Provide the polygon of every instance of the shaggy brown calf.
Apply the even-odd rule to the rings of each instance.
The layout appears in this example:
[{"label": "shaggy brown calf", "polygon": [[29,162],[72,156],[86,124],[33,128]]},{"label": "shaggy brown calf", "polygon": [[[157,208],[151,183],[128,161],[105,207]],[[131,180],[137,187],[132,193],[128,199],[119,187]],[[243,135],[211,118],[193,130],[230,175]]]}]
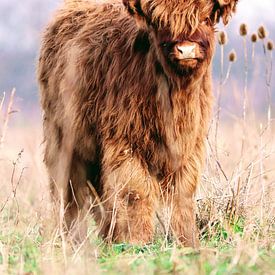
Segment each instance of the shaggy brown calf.
[{"label": "shaggy brown calf", "polygon": [[64,212],[67,230],[76,234],[85,234],[84,220],[91,202],[95,204],[92,210],[98,223],[103,237],[116,242],[147,243],[153,239],[155,217],[159,207],[169,207],[171,214],[170,228],[178,240],[188,246],[196,246],[198,242],[195,222],[194,205],[194,194],[200,178],[204,159],[204,143],[208,127],[212,104],[211,81],[211,61],[214,50],[214,27],[221,16],[225,24],[235,9],[237,0],[128,0],[86,1],[67,1],[46,30],[40,55],[38,70],[42,105],[44,112],[45,162],[50,176],[53,198]]}]

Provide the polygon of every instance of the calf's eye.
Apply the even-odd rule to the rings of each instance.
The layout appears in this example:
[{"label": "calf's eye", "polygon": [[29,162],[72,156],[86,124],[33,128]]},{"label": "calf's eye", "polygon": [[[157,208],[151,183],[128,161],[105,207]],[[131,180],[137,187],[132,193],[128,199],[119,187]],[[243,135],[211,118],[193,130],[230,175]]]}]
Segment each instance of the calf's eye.
[{"label": "calf's eye", "polygon": [[167,42],[163,42],[162,44],[161,42],[161,47],[165,48],[168,47],[168,43]]}]

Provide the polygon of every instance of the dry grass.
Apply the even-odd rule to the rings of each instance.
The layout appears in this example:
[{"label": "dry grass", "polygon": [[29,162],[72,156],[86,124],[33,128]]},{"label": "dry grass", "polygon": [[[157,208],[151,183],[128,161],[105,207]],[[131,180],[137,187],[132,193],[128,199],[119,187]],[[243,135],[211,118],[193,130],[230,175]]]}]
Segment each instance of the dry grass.
[{"label": "dry grass", "polygon": [[[226,83],[230,82],[230,72],[234,64],[230,64],[226,75],[221,74],[218,90],[218,103],[207,141],[208,153],[207,163],[202,182],[197,194],[198,206],[198,224],[201,231],[201,249],[196,251],[176,247],[175,243],[167,242],[163,236],[157,236],[154,244],[144,247],[135,247],[124,244],[107,247],[96,237],[92,219],[89,219],[89,243],[79,248],[75,248],[58,237],[57,232],[53,230],[51,209],[48,194],[47,178],[42,161],[42,141],[40,125],[29,127],[8,127],[8,120],[12,121],[13,111],[12,107],[13,95],[5,104],[0,100],[1,129],[0,170],[1,179],[0,206],[0,273],[32,274],[47,273],[53,274],[128,273],[152,274],[158,273],[217,274],[274,274],[275,266],[274,226],[275,142],[275,129],[272,114],[271,94],[272,56],[264,45],[266,86],[262,90],[267,92],[269,100],[264,113],[256,114],[248,103],[250,101],[247,81],[249,54],[247,46],[248,41],[243,36],[245,53],[244,88],[239,88],[238,93],[242,95],[239,103],[242,113],[239,117],[233,112],[225,119],[220,119],[224,111],[219,104],[223,95]],[[226,71],[224,67],[224,45],[222,45],[221,64],[221,72]],[[254,59],[254,45],[251,59]]]}]

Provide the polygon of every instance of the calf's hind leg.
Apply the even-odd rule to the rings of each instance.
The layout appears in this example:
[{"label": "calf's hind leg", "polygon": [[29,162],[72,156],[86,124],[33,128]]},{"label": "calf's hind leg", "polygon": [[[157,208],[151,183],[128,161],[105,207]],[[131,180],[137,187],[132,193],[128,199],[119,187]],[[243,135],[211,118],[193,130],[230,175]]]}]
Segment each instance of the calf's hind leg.
[{"label": "calf's hind leg", "polygon": [[54,209],[56,218],[57,226],[62,230],[75,242],[80,243],[85,239],[87,231],[87,226],[86,217],[92,202],[92,200],[87,183],[87,175],[85,162],[75,154],[70,153],[66,150],[66,154],[62,151],[57,151],[53,160],[50,166],[48,161],[47,165],[51,179],[50,184],[52,196],[54,204]]},{"label": "calf's hind leg", "polygon": [[[78,191],[82,189],[75,182],[84,182],[85,174],[81,167],[81,163],[75,158],[73,158],[74,144],[74,139],[72,135],[63,135],[61,127],[59,127],[55,124],[44,121],[44,132],[46,145],[45,152],[45,163],[47,167],[50,180],[50,185],[53,203],[54,203],[54,207],[56,226],[66,233],[71,233],[74,226],[79,215],[79,209],[83,209],[80,199],[78,203],[76,198],[80,198],[82,192]],[[76,190],[74,191],[73,184]]]},{"label": "calf's hind leg", "polygon": [[68,191],[68,198],[67,207],[65,215],[65,220],[69,235],[71,236],[73,240],[80,243],[84,241],[87,234],[87,218],[89,211],[92,206],[94,201],[89,189],[87,181],[87,177],[86,164],[84,160],[76,154],[74,154],[72,159]]},{"label": "calf's hind leg", "polygon": [[44,161],[46,165],[48,172],[50,184],[51,193],[54,204],[54,208],[57,218],[57,222],[59,219],[59,215],[61,211],[61,206],[65,207],[67,203],[68,183],[69,179],[73,148],[73,144],[72,140],[65,140],[62,129],[58,124],[47,120],[49,119],[44,119],[44,130],[45,146]]}]

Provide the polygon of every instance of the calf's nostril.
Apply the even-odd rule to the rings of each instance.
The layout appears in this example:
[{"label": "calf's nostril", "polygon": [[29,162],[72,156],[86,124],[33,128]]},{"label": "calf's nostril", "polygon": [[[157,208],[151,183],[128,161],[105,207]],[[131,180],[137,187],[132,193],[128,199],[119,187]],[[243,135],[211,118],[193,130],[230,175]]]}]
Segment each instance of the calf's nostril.
[{"label": "calf's nostril", "polygon": [[177,46],[177,49],[179,53],[183,54],[183,52],[180,46]]}]

